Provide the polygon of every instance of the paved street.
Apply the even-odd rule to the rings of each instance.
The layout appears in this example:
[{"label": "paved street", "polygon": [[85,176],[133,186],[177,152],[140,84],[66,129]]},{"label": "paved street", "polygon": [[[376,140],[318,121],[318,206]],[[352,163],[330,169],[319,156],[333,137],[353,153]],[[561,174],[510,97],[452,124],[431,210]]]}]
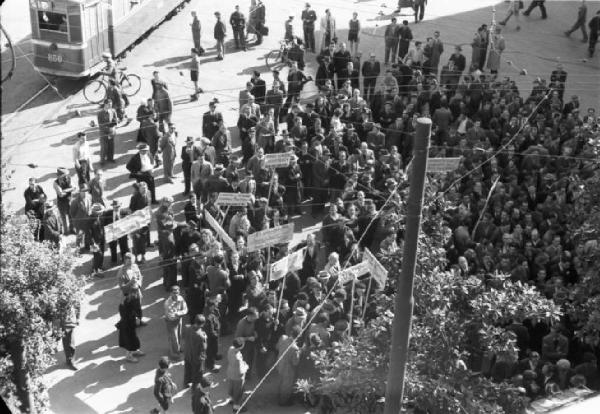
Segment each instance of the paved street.
[{"label": "paved street", "polygon": [[[259,70],[269,85],[272,79],[263,57],[283,39],[284,23],[288,15],[294,14],[296,35],[302,35],[300,14],[305,1],[265,0],[270,35],[260,47],[251,47],[247,52],[233,51],[231,35],[225,61],[215,61],[216,53],[212,36],[215,10],[220,10],[227,18],[237,3],[246,14],[250,3],[230,0],[192,0],[183,11],[160,27],[130,53],[125,62],[129,71],[142,77],[142,89],[126,112],[133,118],[138,103],[150,96],[152,71],[157,70],[168,84],[174,107],[173,120],[179,132],[178,148],[182,146],[186,136],[201,136],[201,114],[206,111],[208,102],[216,96],[237,149],[240,145],[235,126],[238,112],[238,91],[243,89],[253,70]],[[117,413],[146,413],[157,404],[151,395],[157,359],[168,351],[164,323],[161,318],[163,301],[166,295],[162,287],[157,251],[153,249],[142,269],[145,278],[143,302],[145,317],[150,318],[150,324],[138,331],[145,354],[137,365],[124,362],[124,351],[117,346],[117,333],[114,326],[118,319],[117,311],[120,295],[115,278],[115,269],[107,272],[105,280],[89,280],[80,327],[77,331],[79,370],[74,373],[64,368],[62,354],[58,355],[59,364],[47,372],[52,411],[58,414]],[[84,82],[57,81],[57,92],[49,87],[19,113],[13,112],[46,85],[45,80],[32,70],[25,56],[19,59],[17,74],[2,88],[2,160],[9,159],[15,190],[3,195],[3,202],[14,209],[22,211],[24,190],[29,176],[36,176],[48,195],[54,197],[53,183],[57,166],[72,167],[71,146],[78,131],[87,131],[92,151],[99,152],[98,133],[89,123],[96,118],[97,106],[87,104],[79,89]],[[501,75],[515,77],[521,91],[529,91],[536,76],[548,78],[559,57],[568,73],[567,95],[579,94],[582,108],[598,104],[600,93],[600,52],[594,59],[584,61],[587,47],[579,41],[579,32],[567,38],[562,34],[575,20],[577,3],[548,1],[549,19],[541,20],[538,13],[520,19],[522,30],[516,31],[512,21],[503,33],[507,47],[503,57]],[[462,0],[458,2],[430,0],[425,21],[417,25],[410,23],[416,39],[423,39],[437,29],[447,46],[440,61],[445,65],[452,50],[451,44],[463,44],[465,56],[470,59],[470,42],[477,27],[491,21],[491,5],[499,3],[494,0]],[[319,0],[310,2],[320,17],[328,6],[342,28],[354,10],[358,11],[363,27],[360,50],[365,54],[373,50],[383,60],[383,30],[397,1],[371,0]],[[128,177],[125,164],[135,149],[138,122],[118,129],[115,157],[117,163],[106,167],[108,198],[129,202],[132,181]],[[191,84],[188,71],[189,53],[192,44],[189,26],[191,10],[197,10],[203,26],[202,46],[208,51],[202,58],[200,86],[206,91],[197,102],[190,102]],[[27,19],[20,25],[14,23],[28,18],[27,1],[17,0],[2,6],[2,21],[12,21],[6,26],[20,46],[17,54],[29,54]],[[276,405],[277,377],[275,373],[257,393],[247,407],[254,413],[305,413],[301,406],[282,409]],[[184,200],[182,167],[177,163],[175,184],[166,184],[160,168],[157,172],[157,197],[172,195],[175,199],[175,211],[181,210]],[[230,406],[224,404],[226,389],[222,373],[214,376],[217,387],[211,391],[213,402],[218,405],[217,413],[231,412]],[[296,242],[318,227],[308,213],[296,218]],[[189,391],[180,391],[170,413],[191,413]],[[77,272],[83,277],[90,273],[90,255],[83,257]],[[183,363],[178,363],[171,370],[179,386],[183,377]],[[600,8],[600,2],[588,2],[588,18]],[[314,77],[315,63],[313,55],[305,56],[309,71]],[[502,2],[497,6],[499,20],[505,15],[507,6]],[[305,87],[305,98],[316,93],[313,83]],[[519,76],[519,68],[527,68],[528,76]],[[228,346],[232,338],[225,338],[221,345]],[[251,389],[257,379],[252,379],[247,388]],[[346,38],[345,29],[338,36]]]}]

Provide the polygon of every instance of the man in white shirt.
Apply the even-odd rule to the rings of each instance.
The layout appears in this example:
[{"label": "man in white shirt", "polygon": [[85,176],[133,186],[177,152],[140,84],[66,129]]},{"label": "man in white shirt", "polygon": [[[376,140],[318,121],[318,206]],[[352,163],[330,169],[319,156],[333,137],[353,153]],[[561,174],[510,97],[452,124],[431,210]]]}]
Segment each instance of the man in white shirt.
[{"label": "man in white shirt", "polygon": [[180,289],[178,285],[174,285],[171,289],[170,295],[164,303],[165,319],[167,331],[169,347],[169,356],[171,360],[179,361],[181,358],[182,322],[182,317],[188,313],[187,305],[184,299],[180,294]]},{"label": "man in white shirt", "polygon": [[79,132],[77,135],[78,140],[73,149],[73,159],[75,168],[78,178],[78,184],[80,185],[88,183],[90,180],[91,156],[91,152],[88,144],[86,138],[85,132]]}]

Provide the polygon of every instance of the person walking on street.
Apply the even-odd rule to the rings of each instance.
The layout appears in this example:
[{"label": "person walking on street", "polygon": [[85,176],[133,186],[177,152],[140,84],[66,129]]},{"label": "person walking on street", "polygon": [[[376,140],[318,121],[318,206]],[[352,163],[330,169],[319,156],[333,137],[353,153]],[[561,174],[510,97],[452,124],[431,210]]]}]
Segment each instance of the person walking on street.
[{"label": "person walking on street", "polygon": [[384,64],[388,66],[391,58],[392,65],[396,60],[398,41],[399,43],[399,29],[397,23],[397,18],[393,17],[390,24],[386,26],[384,35],[385,43],[385,55]]},{"label": "person walking on street", "polygon": [[195,48],[191,49],[190,74],[190,78],[194,86],[194,93],[190,97],[190,101],[197,101],[199,94],[203,93],[203,90],[198,85],[200,62],[199,56],[200,54],[199,50]]},{"label": "person walking on street", "polygon": [[155,409],[151,412],[165,414],[173,403],[173,397],[177,392],[177,387],[169,372],[170,362],[168,357],[164,356],[160,358],[158,365],[159,367],[156,371],[155,376],[153,393],[160,406],[160,409]]},{"label": "person walking on street", "polygon": [[191,384],[194,388],[196,384],[200,383],[204,375],[207,346],[207,336],[204,330],[206,320],[203,315],[195,315],[194,323],[185,327],[183,339],[184,363],[184,376],[183,385],[185,389]]},{"label": "person walking on street", "polygon": [[588,50],[590,59],[594,55],[596,44],[598,41],[598,37],[600,30],[600,10],[596,11],[596,16],[593,17],[588,24],[588,28],[590,29],[589,42]]},{"label": "person walking on street", "polygon": [[525,16],[529,16],[531,12],[534,8],[539,7],[541,12],[541,18],[543,19],[547,19],[547,12],[545,6],[545,0],[532,0],[530,4],[526,11],[522,14]]},{"label": "person walking on street", "polygon": [[172,184],[175,177],[174,174],[174,167],[176,155],[177,142],[176,144],[177,134],[176,129],[172,123],[169,123],[168,128],[168,132],[164,133],[159,143],[159,148],[162,153],[163,167],[164,177],[167,182]]},{"label": "person walking on street", "polygon": [[214,12],[217,20],[214,27],[214,38],[217,42],[216,45],[217,55],[216,60],[223,60],[225,53],[225,46],[226,28],[225,24],[221,20],[221,12]]},{"label": "person walking on street", "polygon": [[201,23],[197,16],[197,12],[192,10],[191,15],[193,19],[192,23],[190,24],[191,28],[194,47],[201,55],[201,51],[203,50],[201,46]]},{"label": "person walking on street", "polygon": [[177,361],[181,360],[181,353],[182,319],[188,312],[187,304],[184,299],[180,294],[180,290],[179,286],[175,285],[171,287],[171,292],[164,304],[165,320],[166,324],[169,348],[169,355],[171,359]]},{"label": "person walking on street", "polygon": [[427,5],[427,0],[414,0],[413,7],[414,7],[414,11],[415,23],[417,23],[423,20],[424,16],[425,8],[426,3]]},{"label": "person walking on street", "polygon": [[245,379],[249,368],[242,355],[242,351],[246,344],[242,338],[235,338],[231,346],[229,347],[227,356],[228,362],[227,374],[228,384],[228,393],[232,403],[234,412],[238,411],[242,412],[246,411],[246,407],[242,407],[240,411],[243,396]]},{"label": "person walking on street", "polygon": [[516,28],[517,31],[519,31],[521,27],[520,28],[519,19],[521,1],[517,0],[510,0],[508,11],[506,16],[503,20],[499,22],[499,25],[504,26],[505,26],[512,16],[515,16],[515,19],[517,23]]},{"label": "person walking on street", "polygon": [[79,185],[87,183],[90,181],[90,169],[92,164],[91,159],[91,151],[87,142],[85,132],[78,132],[77,136],[78,140],[73,149],[73,159],[75,167],[76,172],[78,177],[78,183]]},{"label": "person walking on street", "polygon": [[112,107],[112,103],[110,100],[106,100],[103,105],[103,109],[98,112],[97,119],[99,131],[100,149],[100,163],[102,166],[106,162],[114,163],[114,141],[116,134],[116,127],[118,123],[118,117],[116,112]]},{"label": "person walking on street", "polygon": [[103,265],[105,249],[105,236],[104,223],[102,219],[102,214],[105,208],[100,204],[95,204],[91,206],[90,213],[90,219],[91,221],[89,231],[91,244],[90,249],[93,253],[92,264],[92,273],[94,277],[103,278]]},{"label": "person walking on street", "polygon": [[582,0],[578,10],[577,20],[570,30],[564,32],[568,38],[572,33],[578,29],[581,29],[582,35],[583,37],[582,42],[587,44],[588,40],[588,36],[586,28],[587,14],[587,8],[586,1]]},{"label": "person walking on street", "polygon": [[310,53],[315,53],[315,38],[314,34],[315,26],[315,22],[317,19],[316,12],[311,9],[311,5],[309,3],[305,3],[305,8],[302,12],[301,18],[303,22],[304,43],[306,50],[312,52]]},{"label": "person walking on street", "polygon": [[67,368],[77,372],[78,368],[74,361],[76,349],[75,334],[75,328],[79,325],[80,311],[80,307],[78,303],[76,306],[71,306],[61,323],[61,328],[63,332],[62,340],[63,350],[65,355]]},{"label": "person walking on street", "polygon": [[162,82],[156,84],[155,99],[156,108],[158,119],[158,127],[160,132],[163,133],[165,132],[165,124],[167,125],[171,122],[171,118],[173,109],[173,104],[167,89],[165,88],[165,84]]},{"label": "person walking on street", "polygon": [[292,42],[294,40],[293,21],[294,16],[290,15],[284,24],[284,40],[288,42]]},{"label": "person walking on street", "polygon": [[138,363],[137,357],[146,355],[140,350],[140,341],[136,331],[137,324],[136,323],[137,306],[135,297],[136,293],[131,293],[124,297],[119,306],[120,321],[116,325],[119,332],[118,343],[120,347],[126,349],[126,362]]},{"label": "person walking on street", "polygon": [[236,49],[242,49],[245,51],[247,50],[246,46],[245,31],[246,23],[246,19],[243,13],[239,11],[239,6],[235,5],[235,10],[230,17],[230,23],[234,37],[235,45]]}]

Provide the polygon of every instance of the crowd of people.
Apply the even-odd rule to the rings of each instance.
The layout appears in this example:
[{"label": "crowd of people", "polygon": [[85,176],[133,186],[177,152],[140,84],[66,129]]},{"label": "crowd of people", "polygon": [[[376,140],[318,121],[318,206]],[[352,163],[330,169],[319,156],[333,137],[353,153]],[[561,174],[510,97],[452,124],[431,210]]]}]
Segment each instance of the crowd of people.
[{"label": "crowd of people", "polygon": [[[599,138],[600,117],[594,108],[580,108],[577,95],[568,95],[568,75],[560,63],[547,79],[536,77],[530,94],[521,93],[513,80],[498,75],[504,40],[499,26],[478,28],[470,63],[457,45],[446,64],[440,60],[445,46],[438,30],[424,42],[414,39],[407,20],[397,26],[395,17],[385,29],[385,62],[379,62],[374,52],[361,63],[358,32],[349,32],[350,49],[335,33],[335,22],[329,12],[323,17],[321,50],[313,56],[319,67],[314,74],[319,96],[308,101],[301,99],[302,86],[311,79],[293,61],[285,82],[275,70],[269,86],[257,70],[240,93],[238,127],[242,153],[234,153],[228,130],[215,98],[202,118],[202,138],[188,137],[179,152],[167,84],[155,72],[152,98],[137,109],[139,151],[126,165],[134,184],[129,206],[108,200],[102,164],[113,160],[113,150],[102,151],[100,166],[95,168],[85,133],[80,133],[72,154],[78,185],[65,168],[59,168],[54,186],[57,199],[55,206],[32,177],[25,192],[26,212],[41,222],[36,237],[58,244],[62,234],[77,233],[80,251],[93,253],[92,274],[103,277],[105,244],[109,245],[112,266],[123,260],[116,279],[124,297],[119,308],[119,345],[127,351],[126,360],[135,364],[143,354],[136,328],[147,323],[142,317],[143,277],[146,250],[157,244],[165,290],[170,294],[163,304],[169,355],[160,360],[154,392],[163,412],[168,409],[177,388],[168,371],[170,361],[185,361],[184,387],[193,385],[192,404],[195,413],[209,412],[210,373],[219,371],[221,336],[233,334],[233,342],[227,353],[227,378],[234,411],[245,410],[242,400],[245,381],[264,376],[278,358],[279,404],[292,404],[296,379],[318,380],[319,372],[311,356],[313,350],[334,347],[370,320],[369,299],[384,288],[367,277],[345,284],[338,279],[346,267],[360,263],[365,248],[376,254],[398,252],[402,237],[397,208],[405,191],[418,117],[430,117],[433,123],[430,157],[461,157],[459,169],[442,176],[431,176],[431,183],[453,203],[444,223],[454,234],[447,248],[448,267],[459,277],[479,276],[502,272],[515,281],[534,286],[558,304],[567,302],[570,290],[592,267],[572,239],[568,223],[569,207],[580,194],[573,177],[588,178],[599,166],[592,138]],[[511,358],[488,356],[472,367],[497,380],[514,380],[534,399],[577,385],[600,389],[600,338],[576,338],[576,323],[567,319],[551,327],[543,319],[510,320],[506,327],[515,333],[520,354]],[[308,210],[323,226],[297,247],[280,244],[256,251],[248,247],[249,234],[292,222]],[[172,183],[178,151],[184,175],[184,222],[176,221],[172,197],[156,197],[156,180],[161,164],[166,183]],[[105,225],[157,204],[150,224],[106,244]],[[268,264],[303,248],[302,268],[271,281]],[[101,140],[114,141],[119,117],[108,100],[98,118]],[[251,201],[244,207],[221,208],[217,202],[219,193],[249,193]],[[308,4],[302,14],[306,51],[314,51],[314,13]],[[289,165],[272,168],[265,166],[266,154],[289,153]],[[244,32],[237,14],[231,23]],[[156,244],[151,241],[150,228],[157,229]],[[244,49],[245,44],[237,34],[235,44]]]}]

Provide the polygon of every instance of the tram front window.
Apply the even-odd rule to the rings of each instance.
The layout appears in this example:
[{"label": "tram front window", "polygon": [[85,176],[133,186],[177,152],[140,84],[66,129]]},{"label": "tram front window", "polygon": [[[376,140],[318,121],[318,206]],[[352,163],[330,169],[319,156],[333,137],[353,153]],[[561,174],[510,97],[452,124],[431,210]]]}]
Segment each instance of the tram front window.
[{"label": "tram front window", "polygon": [[67,18],[65,14],[56,13],[52,12],[38,11],[38,17],[39,29],[44,30],[57,31],[66,33],[68,31],[67,24]]}]

